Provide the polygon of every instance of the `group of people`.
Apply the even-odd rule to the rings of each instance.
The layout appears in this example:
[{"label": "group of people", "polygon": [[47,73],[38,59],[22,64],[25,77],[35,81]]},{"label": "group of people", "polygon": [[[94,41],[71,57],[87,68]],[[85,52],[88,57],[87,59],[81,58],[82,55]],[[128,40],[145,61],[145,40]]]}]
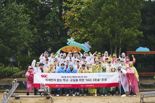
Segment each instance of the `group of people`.
[{"label": "group of people", "polygon": [[[116,54],[111,55],[106,51],[103,53],[97,52],[93,53],[93,54],[89,52],[83,53],[61,53],[57,54],[45,52],[41,54],[39,58],[39,62],[36,62],[36,60],[33,60],[26,73],[27,83],[27,93],[29,96],[29,92],[32,92],[33,84],[33,74],[36,73],[96,73],[113,72],[117,72],[119,73],[120,81],[120,87],[102,88],[100,88],[76,89],[71,88],[65,89],[56,88],[58,89],[52,89],[55,95],[59,96],[60,95],[67,95],[65,96],[71,95],[75,96],[76,95],[96,95],[94,96],[101,95],[111,95],[122,94],[122,96],[131,95],[136,95],[139,91],[138,84],[139,78],[138,73],[134,65],[136,61],[136,60],[133,54],[131,59],[124,53],[122,53],[118,58]],[[35,95],[37,90],[35,88]]]}]

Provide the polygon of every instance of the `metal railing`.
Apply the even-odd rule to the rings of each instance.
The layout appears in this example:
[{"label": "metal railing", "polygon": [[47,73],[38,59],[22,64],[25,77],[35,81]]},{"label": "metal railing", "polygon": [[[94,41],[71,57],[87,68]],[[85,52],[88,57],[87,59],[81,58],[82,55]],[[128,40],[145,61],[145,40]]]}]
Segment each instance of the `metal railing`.
[{"label": "metal railing", "polygon": [[4,92],[2,100],[2,103],[8,103],[10,97],[12,96],[19,84],[17,81],[17,79],[14,79],[12,82],[12,86],[10,90],[8,89]]}]

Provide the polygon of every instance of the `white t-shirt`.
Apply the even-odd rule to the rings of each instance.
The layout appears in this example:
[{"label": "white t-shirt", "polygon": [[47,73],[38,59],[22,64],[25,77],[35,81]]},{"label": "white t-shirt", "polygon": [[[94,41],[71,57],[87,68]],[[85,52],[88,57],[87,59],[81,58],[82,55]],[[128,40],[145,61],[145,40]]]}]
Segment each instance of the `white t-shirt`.
[{"label": "white t-shirt", "polygon": [[34,68],[34,73],[42,73],[39,67],[34,67],[33,70]]}]

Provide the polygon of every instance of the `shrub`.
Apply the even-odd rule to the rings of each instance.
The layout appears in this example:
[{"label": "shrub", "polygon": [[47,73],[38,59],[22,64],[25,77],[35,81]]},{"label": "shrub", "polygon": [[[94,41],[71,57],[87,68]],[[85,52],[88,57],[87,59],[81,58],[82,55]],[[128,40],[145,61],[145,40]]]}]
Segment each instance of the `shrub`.
[{"label": "shrub", "polygon": [[10,66],[6,67],[2,66],[0,68],[0,78],[9,77],[13,76],[14,74],[20,72],[20,69],[17,67],[8,67]]}]

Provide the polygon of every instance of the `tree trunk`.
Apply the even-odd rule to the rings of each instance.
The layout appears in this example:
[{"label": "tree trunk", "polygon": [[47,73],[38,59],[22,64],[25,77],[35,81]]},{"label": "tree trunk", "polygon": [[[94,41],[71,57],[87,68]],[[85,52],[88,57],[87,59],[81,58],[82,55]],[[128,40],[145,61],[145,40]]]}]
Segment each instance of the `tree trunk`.
[{"label": "tree trunk", "polygon": [[112,40],[110,38],[110,54],[114,53],[113,52],[112,44]]},{"label": "tree trunk", "polygon": [[114,53],[117,55],[117,44],[115,47]]},{"label": "tree trunk", "polygon": [[119,45],[119,54],[118,54],[120,57],[122,50],[121,45],[122,47],[122,42],[120,38]]}]

